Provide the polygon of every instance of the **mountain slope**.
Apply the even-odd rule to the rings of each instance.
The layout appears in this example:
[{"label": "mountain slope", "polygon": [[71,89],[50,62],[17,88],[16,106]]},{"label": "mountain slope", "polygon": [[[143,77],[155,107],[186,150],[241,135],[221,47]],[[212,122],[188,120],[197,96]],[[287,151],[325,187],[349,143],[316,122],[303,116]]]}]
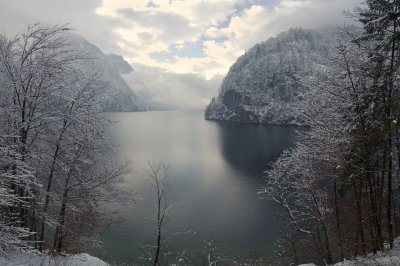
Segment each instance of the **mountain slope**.
[{"label": "mountain slope", "polygon": [[311,30],[297,29],[292,29],[279,34],[276,38],[272,38],[251,48],[247,53],[240,57],[230,69],[220,88],[219,95],[211,101],[205,112],[206,119],[253,123],[284,124],[292,124],[299,125],[303,124],[299,110],[302,101],[301,92],[305,89],[301,81],[311,76],[314,68],[325,64],[325,55],[330,46],[330,35]]},{"label": "mountain slope", "polygon": [[145,111],[146,109],[145,105],[127,84],[121,76],[121,74],[125,74],[131,72],[132,70],[131,66],[120,56],[112,54],[106,55],[97,47],[89,42],[81,36],[69,33],[65,33],[66,42],[78,53],[89,59],[83,59],[76,62],[77,66],[85,75],[89,76],[95,74],[99,77],[100,81],[105,84],[105,91],[98,94],[102,99],[102,104],[99,108],[104,111]]}]

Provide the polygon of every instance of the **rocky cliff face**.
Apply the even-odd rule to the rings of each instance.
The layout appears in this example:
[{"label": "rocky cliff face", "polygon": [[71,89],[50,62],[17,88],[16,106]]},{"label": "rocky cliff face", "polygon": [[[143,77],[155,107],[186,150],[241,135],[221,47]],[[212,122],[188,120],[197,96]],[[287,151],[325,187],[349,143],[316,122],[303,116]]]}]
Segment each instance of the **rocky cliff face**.
[{"label": "rocky cliff face", "polygon": [[279,34],[276,38],[272,38],[251,48],[247,53],[240,57],[230,69],[220,88],[219,95],[211,101],[205,112],[206,119],[253,123],[283,124],[302,125],[303,121],[300,115],[301,111],[302,93],[305,89],[303,80],[312,76],[314,69],[325,65],[327,53],[331,44],[331,35],[325,32],[300,29],[292,29]]},{"label": "rocky cliff face", "polygon": [[118,112],[123,111],[145,111],[146,107],[142,100],[137,96],[120,75],[133,71],[130,65],[120,56],[112,54],[105,55],[99,48],[92,44],[82,37],[78,35],[67,33],[65,36],[67,42],[78,54],[82,54],[85,59],[79,60],[76,62],[78,69],[87,76],[96,75],[101,83],[103,83],[105,88],[98,94],[102,101],[100,108],[103,111],[114,111]]}]

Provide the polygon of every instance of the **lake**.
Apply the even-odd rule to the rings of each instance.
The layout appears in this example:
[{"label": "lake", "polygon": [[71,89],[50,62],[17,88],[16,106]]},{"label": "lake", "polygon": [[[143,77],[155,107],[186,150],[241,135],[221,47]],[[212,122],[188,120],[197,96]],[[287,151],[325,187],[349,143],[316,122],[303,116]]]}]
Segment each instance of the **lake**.
[{"label": "lake", "polygon": [[202,258],[202,252],[207,242],[212,240],[219,251],[226,257],[244,261],[248,258],[271,257],[275,242],[282,234],[276,205],[268,201],[258,199],[257,191],[263,184],[263,172],[281,153],[286,148],[291,147],[296,127],[229,123],[225,122],[205,121],[203,112],[193,111],[172,111],[166,112],[122,113],[113,114],[113,118],[118,121],[115,126],[118,156],[122,159],[127,159],[133,162],[134,173],[126,178],[125,188],[129,189],[140,198],[133,208],[113,204],[106,207],[107,212],[122,218],[120,222],[114,223],[101,232],[101,239],[104,243],[103,248],[94,254],[108,262],[120,265],[146,264],[145,260],[140,258],[145,252],[145,245],[155,245],[156,231],[150,220],[157,215],[154,206],[155,196],[145,172],[148,160],[171,164],[171,176],[169,180],[169,193],[171,200],[176,206],[169,215],[165,234],[169,235],[178,232],[185,232],[167,242],[169,250],[185,250],[199,262]]}]

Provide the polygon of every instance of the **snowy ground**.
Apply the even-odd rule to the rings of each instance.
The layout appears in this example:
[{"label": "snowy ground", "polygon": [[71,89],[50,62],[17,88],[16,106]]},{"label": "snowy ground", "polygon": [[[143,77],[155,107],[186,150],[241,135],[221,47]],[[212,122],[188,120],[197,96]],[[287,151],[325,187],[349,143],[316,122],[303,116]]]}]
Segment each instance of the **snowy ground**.
[{"label": "snowy ground", "polygon": [[[3,266],[110,266],[107,263],[97,258],[84,253],[74,255],[56,256],[47,255],[36,252],[30,253],[26,252],[26,253],[21,252],[19,253],[14,253],[7,256],[0,256],[0,265]],[[375,255],[370,255],[365,258],[357,258],[353,260],[348,260],[336,264],[333,266],[400,266],[400,238],[395,239],[395,245],[393,249],[386,252]],[[316,266],[313,264],[302,264],[301,266]]]},{"label": "snowy ground", "polygon": [[335,266],[376,266],[399,266],[400,264],[400,244],[398,243],[392,250],[382,254],[380,254],[373,256],[372,255],[367,257],[368,258],[358,258],[354,260],[349,260],[339,263],[335,264]]},{"label": "snowy ground", "polygon": [[[364,258],[357,258],[353,260],[346,260],[343,262],[338,263],[333,266],[400,266],[400,238],[396,238],[398,239],[395,239],[395,245],[393,249],[388,251],[384,253],[380,253],[376,255],[369,255],[368,257]],[[314,264],[301,264],[303,265],[298,265],[301,266],[314,266]]]},{"label": "snowy ground", "polygon": [[13,253],[7,256],[0,256],[0,265],[3,266],[107,266],[110,265],[101,260],[97,258],[84,253],[80,254],[73,255],[57,256],[46,255],[38,253],[24,253]]}]

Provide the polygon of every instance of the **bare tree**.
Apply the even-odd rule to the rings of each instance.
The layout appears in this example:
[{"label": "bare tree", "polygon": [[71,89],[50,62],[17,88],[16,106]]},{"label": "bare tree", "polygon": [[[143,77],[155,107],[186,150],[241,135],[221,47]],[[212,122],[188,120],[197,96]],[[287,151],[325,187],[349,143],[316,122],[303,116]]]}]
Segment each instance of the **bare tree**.
[{"label": "bare tree", "polygon": [[147,175],[150,179],[155,193],[156,199],[155,197],[156,217],[155,219],[157,234],[155,247],[154,260],[153,266],[159,265],[160,254],[164,240],[163,230],[165,225],[166,219],[169,212],[173,207],[169,201],[168,194],[168,184],[170,173],[170,165],[154,162],[148,161],[148,168],[146,171]]},{"label": "bare tree", "polygon": [[[8,39],[4,34],[0,36],[0,149],[1,156],[0,161],[0,229],[9,230],[7,237],[15,236],[15,241],[7,241],[11,245],[20,246],[24,243],[33,243],[40,250],[51,247],[49,240],[54,236],[53,248],[60,252],[64,247],[65,239],[78,238],[77,225],[93,226],[101,212],[99,202],[103,200],[121,199],[126,193],[117,193],[118,185],[122,178],[131,171],[128,163],[116,163],[106,157],[112,152],[109,133],[112,122],[105,113],[100,112],[101,93],[104,89],[104,84],[97,81],[97,75],[86,77],[77,66],[78,60],[95,60],[79,54],[71,48],[64,32],[71,30],[65,26],[43,27],[39,25],[29,26],[26,31],[12,39]],[[12,225],[16,229],[11,232]]]}]

